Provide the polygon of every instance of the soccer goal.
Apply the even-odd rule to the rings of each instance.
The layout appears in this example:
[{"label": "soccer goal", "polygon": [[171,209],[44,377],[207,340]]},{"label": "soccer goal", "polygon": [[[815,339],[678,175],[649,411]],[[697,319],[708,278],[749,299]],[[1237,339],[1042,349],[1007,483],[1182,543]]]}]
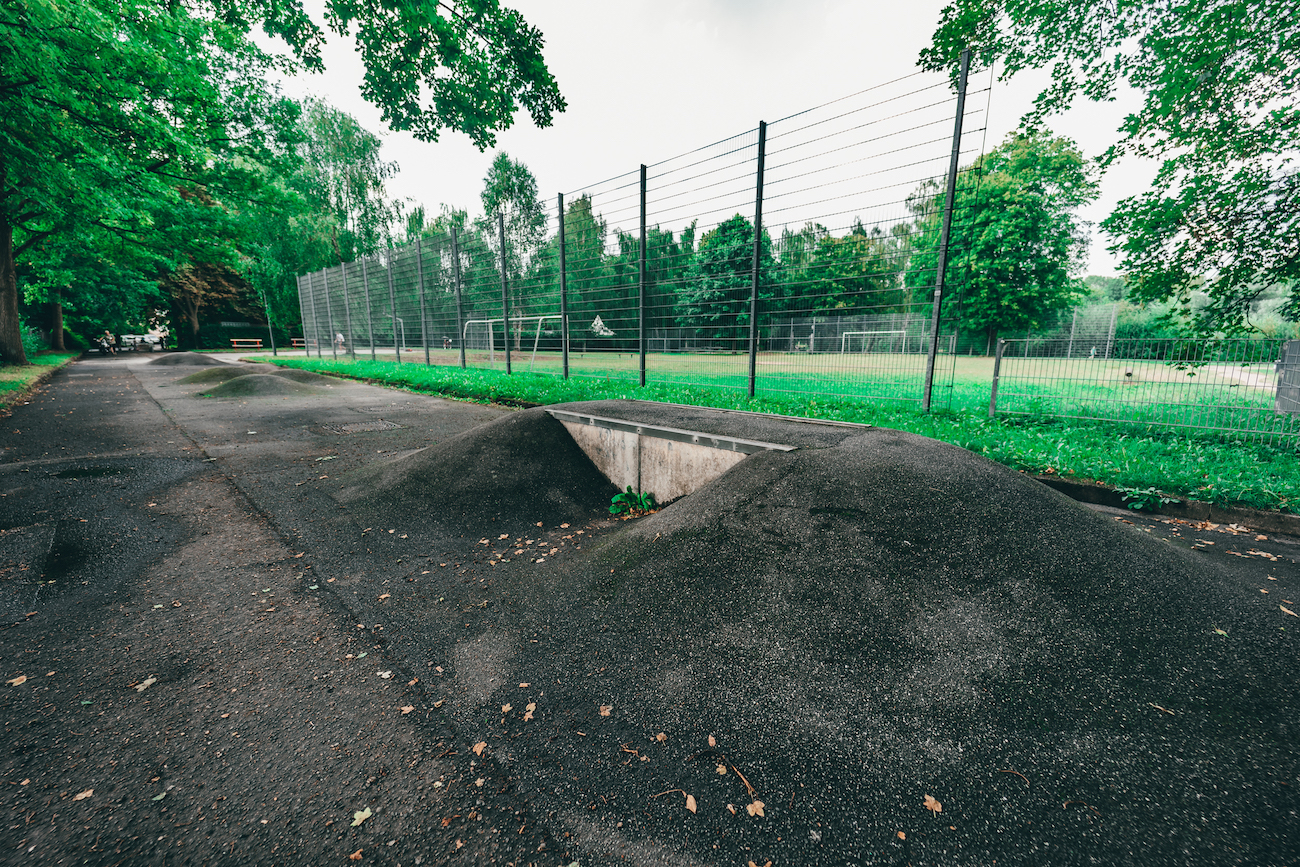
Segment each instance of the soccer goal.
[{"label": "soccer goal", "polygon": [[852,331],[843,333],[841,339],[841,353],[857,352],[868,353],[905,353],[907,348],[907,332],[903,330],[885,330],[883,331]]},{"label": "soccer goal", "polygon": [[[466,320],[462,333],[463,344],[467,351],[487,351],[489,355],[489,363],[495,364],[495,355],[499,352],[504,353],[506,346],[506,336],[502,318]],[[531,341],[532,353],[529,364],[530,371],[536,357],[545,322],[552,321],[558,325],[561,315],[549,315],[510,317],[510,338],[518,340],[522,347]]]}]

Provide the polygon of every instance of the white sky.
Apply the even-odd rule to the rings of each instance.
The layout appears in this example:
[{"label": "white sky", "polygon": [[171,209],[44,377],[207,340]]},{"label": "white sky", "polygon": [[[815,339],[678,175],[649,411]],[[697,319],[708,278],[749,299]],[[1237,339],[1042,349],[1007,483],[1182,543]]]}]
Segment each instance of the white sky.
[{"label": "white sky", "polygon": [[[530,166],[544,200],[669,157],[824,102],[911,73],[938,20],[944,0],[889,4],[844,0],[504,0],[544,33],[546,59],[569,106],[548,129],[537,129],[522,112],[513,128],[499,135],[497,148]],[[317,94],[384,137],[384,155],[402,168],[389,187],[392,196],[409,198],[434,215],[444,203],[479,213],[479,191],[495,151],[480,154],[465,135],[448,131],[436,145],[385,130],[378,111],[359,96],[362,67],[348,40],[333,38],[325,53],[326,73],[283,83],[290,95]],[[1078,141],[1087,155],[1096,156],[1115,140],[1123,107],[1088,103],[1051,122],[1053,129]],[[991,148],[1015,127],[1043,79],[1026,75],[992,88],[986,147]],[[1150,165],[1118,166],[1103,179],[1101,199],[1081,214],[1094,223],[1104,218],[1120,198],[1141,191],[1155,171]],[[1113,275],[1116,263],[1095,231],[1087,273]],[[307,9],[321,22],[320,0],[308,0]],[[983,88],[989,81],[987,72],[970,86]]]}]

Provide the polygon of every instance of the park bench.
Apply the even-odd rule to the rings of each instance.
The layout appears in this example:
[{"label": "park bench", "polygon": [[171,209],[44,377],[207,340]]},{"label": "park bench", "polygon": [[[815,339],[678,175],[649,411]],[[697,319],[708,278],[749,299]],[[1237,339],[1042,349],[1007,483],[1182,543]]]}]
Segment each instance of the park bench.
[{"label": "park bench", "polygon": [[260,338],[254,339],[244,339],[232,338],[230,341],[233,349],[248,348],[262,348],[262,341]]},{"label": "park bench", "polygon": [[306,342],[304,338],[291,338],[292,347],[297,348],[306,348]]}]

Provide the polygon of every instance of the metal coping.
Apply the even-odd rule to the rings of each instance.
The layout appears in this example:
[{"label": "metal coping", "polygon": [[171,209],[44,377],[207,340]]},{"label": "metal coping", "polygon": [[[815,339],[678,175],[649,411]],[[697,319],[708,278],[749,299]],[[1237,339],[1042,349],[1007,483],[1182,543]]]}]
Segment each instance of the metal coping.
[{"label": "metal coping", "polygon": [[618,419],[560,410],[546,409],[547,413],[558,420],[634,433],[649,437],[699,445],[716,449],[751,454],[764,451],[793,451],[798,447],[757,441],[681,429],[637,423]]}]

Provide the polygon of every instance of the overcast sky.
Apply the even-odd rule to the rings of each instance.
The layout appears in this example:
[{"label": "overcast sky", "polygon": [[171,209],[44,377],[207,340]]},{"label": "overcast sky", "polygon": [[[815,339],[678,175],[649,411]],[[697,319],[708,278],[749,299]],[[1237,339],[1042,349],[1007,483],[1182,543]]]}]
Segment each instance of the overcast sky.
[{"label": "overcast sky", "polygon": [[[505,0],[545,35],[545,57],[569,106],[548,129],[539,129],[522,113],[513,128],[499,135],[498,148],[530,166],[545,200],[553,202],[555,196],[755,127],[760,119],[770,121],[915,71],[917,57],[936,25],[943,0],[889,4],[839,0]],[[335,37],[325,52],[326,73],[293,79],[283,85],[291,95],[317,94],[384,137],[384,155],[402,168],[388,189],[436,214],[442,202],[477,213],[482,180],[495,152],[480,153],[462,133],[446,132],[435,145],[385,130],[376,110],[360,97],[361,65],[348,40]],[[1096,156],[1114,141],[1124,106],[1081,105],[1052,123],[1053,130],[1078,140],[1087,155]],[[1042,80],[1024,77],[994,86],[988,97],[987,148],[992,148],[1014,129]],[[1103,181],[1102,198],[1082,214],[1093,223],[1105,217],[1118,199],[1141,190],[1153,172],[1147,165],[1114,168]],[[1095,232],[1087,273],[1114,274],[1116,264]],[[305,5],[321,21],[319,0]],[[988,86],[987,72],[971,88]]]}]

